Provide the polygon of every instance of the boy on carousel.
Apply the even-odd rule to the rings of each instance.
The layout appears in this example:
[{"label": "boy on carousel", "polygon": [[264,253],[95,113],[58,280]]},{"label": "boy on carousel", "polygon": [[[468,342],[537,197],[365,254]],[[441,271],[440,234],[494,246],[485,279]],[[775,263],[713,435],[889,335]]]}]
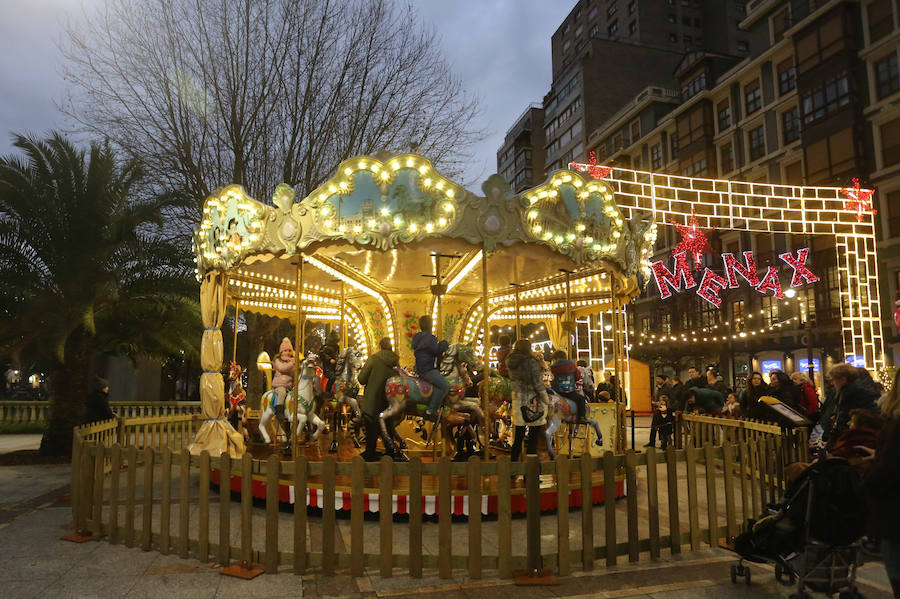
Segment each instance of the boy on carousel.
[{"label": "boy on carousel", "polygon": [[412,348],[414,352],[416,371],[419,377],[433,385],[432,395],[424,416],[425,419],[433,422],[437,421],[437,413],[449,391],[449,384],[436,365],[436,361],[440,359],[444,352],[448,349],[449,345],[446,341],[439,341],[432,333],[432,320],[430,316],[424,315],[418,319],[420,331],[413,336],[412,343]]}]

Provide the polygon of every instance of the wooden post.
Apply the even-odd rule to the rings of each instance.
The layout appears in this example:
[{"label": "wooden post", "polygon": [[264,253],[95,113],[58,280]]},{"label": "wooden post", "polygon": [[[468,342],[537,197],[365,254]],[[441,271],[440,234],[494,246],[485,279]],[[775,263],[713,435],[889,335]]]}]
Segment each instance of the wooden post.
[{"label": "wooden post", "polygon": [[199,487],[198,502],[199,506],[198,527],[198,544],[197,557],[200,562],[207,562],[209,559],[209,495],[210,473],[210,456],[207,450],[203,450],[200,455],[199,478]]},{"label": "wooden post", "polygon": [[380,576],[389,578],[392,574],[393,560],[393,508],[392,504],[393,462],[389,456],[382,456],[379,465],[379,529],[380,551]]},{"label": "wooden post", "polygon": [[709,536],[708,541],[711,548],[716,548],[718,544],[718,521],[717,498],[714,452],[713,444],[708,443],[704,446],[705,466],[705,480],[707,495],[707,509]]},{"label": "wooden post", "polygon": [[230,484],[231,474],[231,456],[226,452],[220,455],[219,460],[219,472],[220,476],[219,485],[219,508],[218,561],[223,568],[229,566],[230,554],[230,526],[231,488]]},{"label": "wooden post", "polygon": [[[363,576],[365,571],[364,566],[364,508],[363,497],[364,493],[365,463],[361,455],[352,457],[351,464],[351,503],[350,526],[350,568],[352,576],[357,577]],[[411,521],[413,511],[412,506],[409,510]],[[410,555],[412,559],[412,550]]]},{"label": "wooden post", "polygon": [[293,533],[294,549],[294,562],[293,567],[295,575],[305,573],[307,562],[307,498],[308,494],[307,483],[307,456],[299,455],[294,458],[294,476],[293,480],[294,490],[294,529]]},{"label": "wooden post", "polygon": [[134,445],[128,448],[126,458],[128,465],[126,488],[125,532],[125,545],[131,548],[134,544],[134,523],[136,496],[137,474],[137,449]]},{"label": "wooden post", "polygon": [[172,456],[170,448],[166,447],[161,450],[162,454],[161,475],[160,528],[160,540],[159,545],[160,553],[166,555],[169,553],[170,543],[171,505],[171,472]]},{"label": "wooden post", "polygon": [[109,542],[113,544],[117,543],[119,538],[118,529],[120,476],[121,464],[121,446],[117,443],[112,446],[110,451],[111,455],[110,509],[108,534],[109,536]]},{"label": "wooden post", "polygon": [[525,473],[526,515],[526,544],[527,566],[529,571],[534,572],[542,568],[540,517],[540,464],[538,455],[526,455]]},{"label": "wooden post", "polygon": [[580,465],[582,504],[582,566],[585,571],[593,571],[594,557],[594,528],[592,502],[593,483],[592,479],[593,469],[593,460],[589,452],[583,452],[580,459]]},{"label": "wooden post", "polygon": [[656,449],[653,447],[649,447],[646,453],[647,503],[649,526],[649,550],[651,559],[657,559],[660,557],[659,518],[659,505]]},{"label": "wooden post", "polygon": [[[190,540],[189,542],[190,492],[190,453],[187,448],[183,448],[180,455],[179,518],[179,529],[178,548],[180,557],[187,559],[189,555]],[[201,485],[204,483],[201,478]]]},{"label": "wooden post", "polygon": [[277,573],[279,562],[278,542],[279,516],[279,493],[280,457],[274,453],[269,456],[266,465],[266,542],[265,569],[267,573]]},{"label": "wooden post", "polygon": [[616,525],[615,502],[615,456],[611,451],[605,451],[603,458],[604,490],[605,527],[606,561],[607,566],[612,566],[616,565],[617,559],[617,544]]},{"label": "wooden post", "polygon": [[625,469],[627,494],[626,498],[627,508],[627,526],[628,542],[629,562],[633,563],[638,561],[639,557],[639,540],[638,517],[637,486],[637,464],[636,455],[633,449],[628,449],[625,454]]},{"label": "wooden post", "polygon": [[686,464],[687,476],[686,480],[687,486],[689,518],[690,528],[690,543],[692,551],[699,551],[701,542],[698,511],[696,457],[697,449],[690,444],[686,449]]},{"label": "wooden post", "polygon": [[468,521],[469,537],[468,541],[469,565],[469,577],[473,579],[480,579],[482,575],[482,545],[481,506],[482,502],[481,481],[481,460],[477,456],[470,459],[467,465],[469,510]]},{"label": "wooden post", "polygon": [[322,491],[323,495],[322,526],[323,533],[322,542],[322,572],[327,575],[333,575],[336,558],[335,551],[336,515],[335,509],[336,460],[333,454],[325,457],[322,464]]},{"label": "wooden post", "polygon": [[450,475],[451,467],[450,457],[445,455],[441,457],[438,463],[438,538],[439,545],[438,554],[439,578],[450,578],[452,574],[452,514],[451,479]]},{"label": "wooden post", "polygon": [[559,456],[556,461],[557,495],[557,521],[558,553],[558,567],[560,576],[568,576],[571,572],[571,562],[569,536],[569,478],[570,474],[569,460],[568,456]]},{"label": "wooden post", "polygon": [[499,577],[504,578],[510,578],[512,574],[511,555],[512,551],[511,528],[511,463],[509,456],[500,456],[497,463],[498,469],[498,523],[497,527],[498,533],[498,555]]},{"label": "wooden post", "polygon": [[421,578],[423,569],[422,550],[422,519],[423,500],[422,477],[422,462],[420,457],[413,457],[409,466],[409,503],[408,507],[409,517],[409,549],[410,557],[409,566],[410,576],[414,578]]},{"label": "wooden post", "polygon": [[147,447],[144,451],[144,462],[143,466],[144,472],[144,485],[142,513],[142,550],[149,551],[152,546],[152,519],[153,497],[154,451],[152,447]]},{"label": "wooden post", "polygon": [[253,562],[252,548],[252,517],[253,505],[252,482],[252,458],[249,451],[242,456],[241,465],[241,563],[248,567]]},{"label": "wooden post", "polygon": [[681,541],[680,516],[678,496],[677,459],[676,450],[671,444],[666,450],[667,478],[667,488],[669,515],[670,543],[671,554],[680,554],[681,550]]}]

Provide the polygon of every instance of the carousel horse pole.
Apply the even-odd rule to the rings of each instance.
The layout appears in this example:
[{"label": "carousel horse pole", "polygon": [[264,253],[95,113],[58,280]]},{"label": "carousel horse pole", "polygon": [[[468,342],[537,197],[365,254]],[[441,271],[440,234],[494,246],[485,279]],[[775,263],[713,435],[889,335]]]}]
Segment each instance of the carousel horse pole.
[{"label": "carousel horse pole", "polygon": [[[338,447],[337,438],[341,413],[340,406],[345,404],[349,406],[353,414],[352,424],[354,429],[358,429],[362,420],[362,415],[356,395],[359,389],[358,373],[363,365],[360,352],[354,347],[348,347],[340,355],[336,369],[338,374],[332,386],[333,397],[337,407],[333,412],[332,428],[334,435],[329,451],[336,452]],[[361,445],[355,435],[351,435],[356,449]]]}]

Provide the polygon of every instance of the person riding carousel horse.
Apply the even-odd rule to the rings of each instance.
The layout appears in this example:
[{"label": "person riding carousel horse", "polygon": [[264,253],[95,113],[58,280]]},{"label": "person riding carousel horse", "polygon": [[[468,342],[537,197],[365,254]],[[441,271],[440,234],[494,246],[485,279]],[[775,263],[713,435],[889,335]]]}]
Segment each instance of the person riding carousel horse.
[{"label": "person riding carousel horse", "polygon": [[412,347],[415,358],[415,366],[418,376],[433,386],[432,395],[424,415],[425,419],[433,422],[437,420],[439,410],[450,389],[447,381],[435,364],[449,347],[447,341],[438,341],[436,336],[432,334],[432,320],[430,316],[424,315],[418,320],[420,331],[413,336]]}]

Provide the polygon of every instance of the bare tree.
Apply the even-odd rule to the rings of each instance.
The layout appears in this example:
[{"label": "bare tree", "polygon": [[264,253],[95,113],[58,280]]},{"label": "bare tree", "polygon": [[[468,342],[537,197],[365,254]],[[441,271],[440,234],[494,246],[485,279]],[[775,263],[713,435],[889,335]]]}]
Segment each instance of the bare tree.
[{"label": "bare tree", "polygon": [[293,185],[304,196],[328,177],[338,162],[351,156],[387,150],[404,151],[413,143],[448,173],[458,172],[460,162],[481,133],[471,128],[478,101],[464,90],[441,55],[432,32],[421,26],[413,10],[392,0],[108,0],[102,9],[87,18],[85,27],[68,31],[66,75],[75,89],[62,108],[88,131],[105,137],[141,159],[160,186],[184,190],[201,202],[215,187],[234,182],[244,185],[253,196],[264,198],[280,180]]}]

